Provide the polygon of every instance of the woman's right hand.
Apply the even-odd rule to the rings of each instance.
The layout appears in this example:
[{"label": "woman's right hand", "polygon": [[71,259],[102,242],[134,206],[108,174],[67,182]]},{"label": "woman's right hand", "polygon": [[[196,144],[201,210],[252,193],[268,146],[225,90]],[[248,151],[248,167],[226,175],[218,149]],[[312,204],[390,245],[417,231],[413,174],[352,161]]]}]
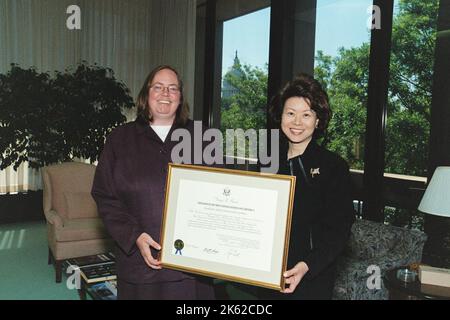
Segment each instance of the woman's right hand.
[{"label": "woman's right hand", "polygon": [[161,264],[161,262],[154,258],[151,253],[150,247],[151,247],[157,250],[161,250],[161,246],[155,241],[154,241],[150,235],[146,233],[142,233],[138,238],[136,241],[136,244],[139,249],[141,254],[145,261],[148,266],[153,269],[162,269]]}]

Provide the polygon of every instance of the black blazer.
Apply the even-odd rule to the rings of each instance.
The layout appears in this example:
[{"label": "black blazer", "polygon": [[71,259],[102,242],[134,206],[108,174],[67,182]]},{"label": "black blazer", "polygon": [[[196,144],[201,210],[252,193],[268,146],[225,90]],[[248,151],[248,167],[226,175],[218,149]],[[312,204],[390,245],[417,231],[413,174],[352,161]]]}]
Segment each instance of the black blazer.
[{"label": "black blazer", "polygon": [[352,201],[351,183],[348,165],[342,158],[318,145],[313,139],[302,155],[288,160],[286,151],[282,151],[280,158],[280,168],[278,173],[297,176],[294,202],[288,260],[288,269],[293,268],[298,262],[303,261],[308,265],[309,270],[298,286],[293,294],[269,293],[263,291],[262,298],[301,299],[331,299],[335,276],[335,272],[337,259],[344,249],[350,234],[350,230],[355,216]]}]

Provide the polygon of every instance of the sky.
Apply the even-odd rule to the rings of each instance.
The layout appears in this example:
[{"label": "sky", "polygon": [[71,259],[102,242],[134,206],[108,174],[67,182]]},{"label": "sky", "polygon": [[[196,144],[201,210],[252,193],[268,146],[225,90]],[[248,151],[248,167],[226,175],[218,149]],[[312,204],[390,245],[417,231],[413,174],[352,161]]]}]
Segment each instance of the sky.
[{"label": "sky", "polygon": [[[368,14],[368,7],[372,5],[372,0],[317,0],[316,52],[321,49],[325,54],[335,56],[339,48],[343,47],[347,48],[359,46],[364,42],[370,42],[370,34],[366,24],[371,15],[371,10]],[[270,7],[250,14],[224,22],[223,43],[223,61],[222,70],[224,74],[232,66],[236,50],[241,63],[248,64],[262,68],[268,59],[270,25]]]},{"label": "sky", "polygon": [[268,61],[269,40],[270,26],[270,7],[253,13],[224,22],[223,36],[222,70],[224,74],[233,64],[236,51],[237,50],[240,61],[244,64],[250,64],[253,66],[263,67]]}]

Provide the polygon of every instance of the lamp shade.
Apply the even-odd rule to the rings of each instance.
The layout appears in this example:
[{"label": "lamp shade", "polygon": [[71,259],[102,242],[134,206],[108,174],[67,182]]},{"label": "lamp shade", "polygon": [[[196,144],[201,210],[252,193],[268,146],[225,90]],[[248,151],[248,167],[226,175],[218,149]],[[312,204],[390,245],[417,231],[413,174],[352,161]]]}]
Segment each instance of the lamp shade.
[{"label": "lamp shade", "polygon": [[450,166],[440,166],[442,167],[437,167],[427,188],[418,208],[419,211],[430,214],[441,216],[450,217]]}]

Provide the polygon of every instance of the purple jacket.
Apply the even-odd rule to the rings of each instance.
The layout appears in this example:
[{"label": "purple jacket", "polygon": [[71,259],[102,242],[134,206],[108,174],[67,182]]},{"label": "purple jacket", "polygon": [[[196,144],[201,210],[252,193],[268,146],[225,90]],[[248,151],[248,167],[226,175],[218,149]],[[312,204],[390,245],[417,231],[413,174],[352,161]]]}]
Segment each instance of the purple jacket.
[{"label": "purple jacket", "polygon": [[[160,230],[164,204],[164,197],[168,163],[171,162],[171,150],[178,142],[169,141],[174,129],[179,128],[175,124],[171,129],[164,143],[150,126],[137,120],[118,127],[108,136],[97,167],[92,188],[92,195],[97,204],[98,211],[110,235],[115,241],[118,248],[117,253],[117,269],[118,275],[122,280],[133,283],[151,283],[165,281],[174,281],[194,277],[184,273],[168,269],[154,270],[147,266],[135,243],[141,233],[146,232],[159,244],[160,238]],[[194,121],[189,121],[185,127],[191,134],[194,140]],[[156,258],[157,252],[152,249],[152,255]],[[193,142],[191,155],[194,156]]]}]

